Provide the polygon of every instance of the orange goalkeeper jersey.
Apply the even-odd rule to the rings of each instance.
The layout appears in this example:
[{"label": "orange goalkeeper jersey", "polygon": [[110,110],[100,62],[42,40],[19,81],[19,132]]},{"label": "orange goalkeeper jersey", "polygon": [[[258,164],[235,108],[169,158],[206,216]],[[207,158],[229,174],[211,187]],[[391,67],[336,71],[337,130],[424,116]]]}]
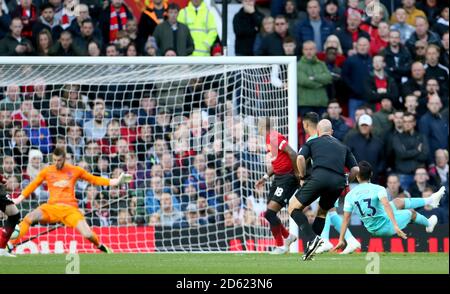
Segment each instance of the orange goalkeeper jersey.
[{"label": "orange goalkeeper jersey", "polygon": [[66,163],[61,170],[57,170],[56,165],[51,165],[42,169],[34,180],[22,191],[22,195],[26,198],[44,181],[46,180],[50,196],[48,202],[50,204],[56,204],[58,203],[78,207],[78,202],[75,196],[75,186],[78,179],[86,180],[88,182],[95,185],[104,186],[109,186],[110,180],[102,177],[98,177],[91,174],[80,167],[69,164]]}]

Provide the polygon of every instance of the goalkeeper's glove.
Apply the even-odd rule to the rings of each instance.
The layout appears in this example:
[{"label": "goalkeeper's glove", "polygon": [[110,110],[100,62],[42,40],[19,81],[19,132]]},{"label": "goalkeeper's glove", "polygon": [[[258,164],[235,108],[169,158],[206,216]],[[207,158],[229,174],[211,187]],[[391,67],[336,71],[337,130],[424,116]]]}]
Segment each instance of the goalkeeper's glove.
[{"label": "goalkeeper's glove", "polygon": [[123,173],[121,173],[118,179],[119,179],[119,184],[126,184],[130,183],[133,179],[133,176],[129,174]]}]

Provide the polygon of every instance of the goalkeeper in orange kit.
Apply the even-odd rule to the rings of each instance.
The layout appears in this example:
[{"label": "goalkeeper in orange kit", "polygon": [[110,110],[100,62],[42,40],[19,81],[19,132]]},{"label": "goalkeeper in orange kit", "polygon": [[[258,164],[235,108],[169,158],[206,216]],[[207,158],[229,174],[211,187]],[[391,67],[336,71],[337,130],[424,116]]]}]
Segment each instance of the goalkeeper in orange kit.
[{"label": "goalkeeper in orange kit", "polygon": [[35,179],[24,189],[19,197],[12,200],[16,205],[31,195],[34,190],[46,180],[50,196],[47,203],[40,206],[26,215],[22,222],[19,224],[20,228],[19,236],[8,244],[9,252],[13,249],[15,244],[19,242],[20,238],[26,234],[31,226],[36,223],[47,224],[61,223],[69,227],[74,228],[84,237],[90,241],[100,250],[107,253],[111,253],[111,250],[100,242],[96,233],[91,230],[83,215],[78,208],[78,202],[75,196],[75,187],[77,180],[81,179],[98,186],[115,186],[132,181],[132,176],[123,173],[116,179],[109,179],[92,175],[80,167],[65,163],[66,154],[64,150],[60,148],[56,148],[52,154],[53,164],[41,170]]}]

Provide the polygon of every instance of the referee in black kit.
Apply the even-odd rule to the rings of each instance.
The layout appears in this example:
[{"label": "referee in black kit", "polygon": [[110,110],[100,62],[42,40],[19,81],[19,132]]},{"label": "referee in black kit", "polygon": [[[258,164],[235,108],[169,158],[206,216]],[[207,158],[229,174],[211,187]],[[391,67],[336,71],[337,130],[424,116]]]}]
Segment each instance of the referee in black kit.
[{"label": "referee in black kit", "polygon": [[[305,163],[310,157],[312,161],[312,173],[309,179],[294,195],[290,200],[288,210],[290,215],[308,240],[302,260],[310,260],[319,246],[324,241],[319,237],[324,227],[327,211],[332,208],[345,187],[346,183],[345,173],[344,171],[346,166],[350,171],[349,179],[351,182],[359,171],[355,157],[351,152],[348,147],[332,136],[333,131],[331,121],[324,119],[318,123],[317,128],[319,137],[305,143],[300,150],[297,159],[298,170],[301,178],[305,176],[306,165]],[[320,196],[318,211],[312,227],[303,212],[304,208],[308,206],[315,201]]]}]

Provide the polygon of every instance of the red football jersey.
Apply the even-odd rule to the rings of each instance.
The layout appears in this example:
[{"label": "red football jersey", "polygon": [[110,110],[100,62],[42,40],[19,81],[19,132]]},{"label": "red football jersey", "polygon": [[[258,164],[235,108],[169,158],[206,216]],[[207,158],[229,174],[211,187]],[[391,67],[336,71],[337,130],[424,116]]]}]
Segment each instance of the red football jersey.
[{"label": "red football jersey", "polygon": [[272,130],[271,132],[266,135],[266,144],[268,152],[270,152],[272,156],[272,161],[271,163],[273,168],[274,174],[286,174],[293,173],[294,169],[289,155],[285,152],[285,148],[288,146],[288,142],[286,138],[281,134],[276,131]]}]

